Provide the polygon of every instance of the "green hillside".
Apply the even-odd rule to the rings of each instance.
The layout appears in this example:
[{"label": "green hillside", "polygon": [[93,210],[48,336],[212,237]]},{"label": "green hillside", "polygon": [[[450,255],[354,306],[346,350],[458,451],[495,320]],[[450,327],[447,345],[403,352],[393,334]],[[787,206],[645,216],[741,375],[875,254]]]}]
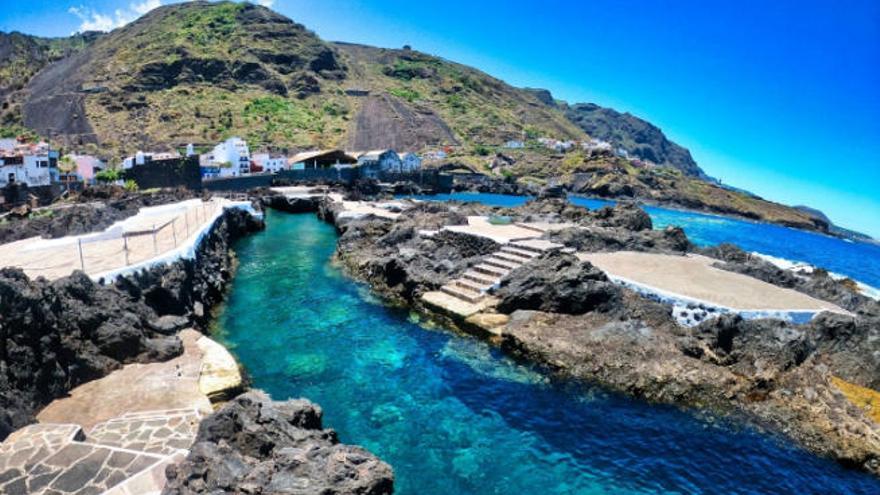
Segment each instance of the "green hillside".
[{"label": "green hillside", "polygon": [[[351,145],[360,148],[392,147],[417,150],[436,145],[475,145],[530,133],[565,138],[585,135],[557,109],[547,107],[528,92],[513,87],[476,70],[411,50],[387,50],[324,42],[306,28],[266,8],[244,3],[189,2],[157,8],[137,21],[104,36],[79,53],[38,73],[28,84],[21,118],[28,127],[65,136],[70,145],[87,147],[90,143],[118,154],[139,146],[177,146],[186,142],[209,143],[237,134],[258,145],[265,143],[281,148],[301,148]],[[368,89],[366,95],[352,89]]]}]

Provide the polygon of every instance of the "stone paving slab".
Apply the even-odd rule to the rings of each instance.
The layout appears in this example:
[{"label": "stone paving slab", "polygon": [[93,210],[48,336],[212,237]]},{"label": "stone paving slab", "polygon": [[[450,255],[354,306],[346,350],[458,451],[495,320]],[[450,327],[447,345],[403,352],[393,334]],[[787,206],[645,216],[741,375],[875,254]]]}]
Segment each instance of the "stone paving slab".
[{"label": "stone paving slab", "polygon": [[100,423],[96,425],[86,433],[87,441],[103,445],[144,452],[163,455],[170,455],[189,448],[196,434],[203,413],[196,409],[183,413],[175,411],[157,411],[150,416],[130,418],[119,418]]},{"label": "stone paving slab", "polygon": [[[165,457],[143,452],[134,452],[72,439],[55,450],[41,449],[34,451],[27,449],[15,450],[0,455],[0,461],[4,468],[0,476],[0,492],[5,495],[30,494],[100,494],[162,461]],[[21,447],[21,442],[30,436],[32,442],[38,443],[41,435],[26,428],[18,437],[17,447]]]}]

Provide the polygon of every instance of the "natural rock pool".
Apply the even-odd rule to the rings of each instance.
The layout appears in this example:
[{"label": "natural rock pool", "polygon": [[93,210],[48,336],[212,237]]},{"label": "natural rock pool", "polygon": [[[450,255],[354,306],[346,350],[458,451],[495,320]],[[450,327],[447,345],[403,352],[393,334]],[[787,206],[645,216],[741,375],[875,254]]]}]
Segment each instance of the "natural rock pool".
[{"label": "natural rock pool", "polygon": [[651,405],[595,390],[552,382],[542,373],[511,361],[485,343],[440,329],[425,329],[412,314],[384,306],[370,296],[368,289],[346,278],[330,263],[337,237],[334,229],[311,214],[292,215],[268,211],[266,229],[235,244],[240,264],[226,304],[217,319],[217,336],[231,348],[252,378],[254,387],[265,389],[276,399],[305,396],[324,407],[324,424],[337,430],[343,442],[362,445],[393,466],[397,494],[490,494],[697,493],[880,493],[880,480],[788,446],[785,441],[667,407]]}]

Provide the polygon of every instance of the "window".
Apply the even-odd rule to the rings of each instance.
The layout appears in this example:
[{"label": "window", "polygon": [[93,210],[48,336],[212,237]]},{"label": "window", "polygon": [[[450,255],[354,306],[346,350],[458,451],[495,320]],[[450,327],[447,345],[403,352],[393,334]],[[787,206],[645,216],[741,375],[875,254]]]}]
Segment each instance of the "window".
[{"label": "window", "polygon": [[41,160],[37,162],[37,166],[40,168],[48,168],[49,163],[50,162]]}]

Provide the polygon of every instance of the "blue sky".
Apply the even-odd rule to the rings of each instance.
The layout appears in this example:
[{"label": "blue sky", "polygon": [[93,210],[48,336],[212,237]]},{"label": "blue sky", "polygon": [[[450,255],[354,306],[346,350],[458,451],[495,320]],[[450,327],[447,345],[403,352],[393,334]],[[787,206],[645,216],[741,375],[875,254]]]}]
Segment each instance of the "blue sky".
[{"label": "blue sky", "polygon": [[[787,204],[806,204],[822,209],[837,223],[880,237],[880,2],[875,0],[799,1],[666,1],[598,0],[583,2],[446,1],[441,4],[393,0],[362,2],[334,0],[263,0],[277,10],[312,29],[324,38],[393,47],[409,44],[417,49],[480,68],[515,85],[549,88],[557,98],[573,102],[594,102],[632,113],[660,126],[671,139],[690,149],[702,169],[726,182]],[[110,27],[129,21],[150,7],[170,0],[119,1],[115,0],[30,0],[9,2],[0,13],[0,31],[16,30],[41,35],[65,35],[84,27]]]}]

